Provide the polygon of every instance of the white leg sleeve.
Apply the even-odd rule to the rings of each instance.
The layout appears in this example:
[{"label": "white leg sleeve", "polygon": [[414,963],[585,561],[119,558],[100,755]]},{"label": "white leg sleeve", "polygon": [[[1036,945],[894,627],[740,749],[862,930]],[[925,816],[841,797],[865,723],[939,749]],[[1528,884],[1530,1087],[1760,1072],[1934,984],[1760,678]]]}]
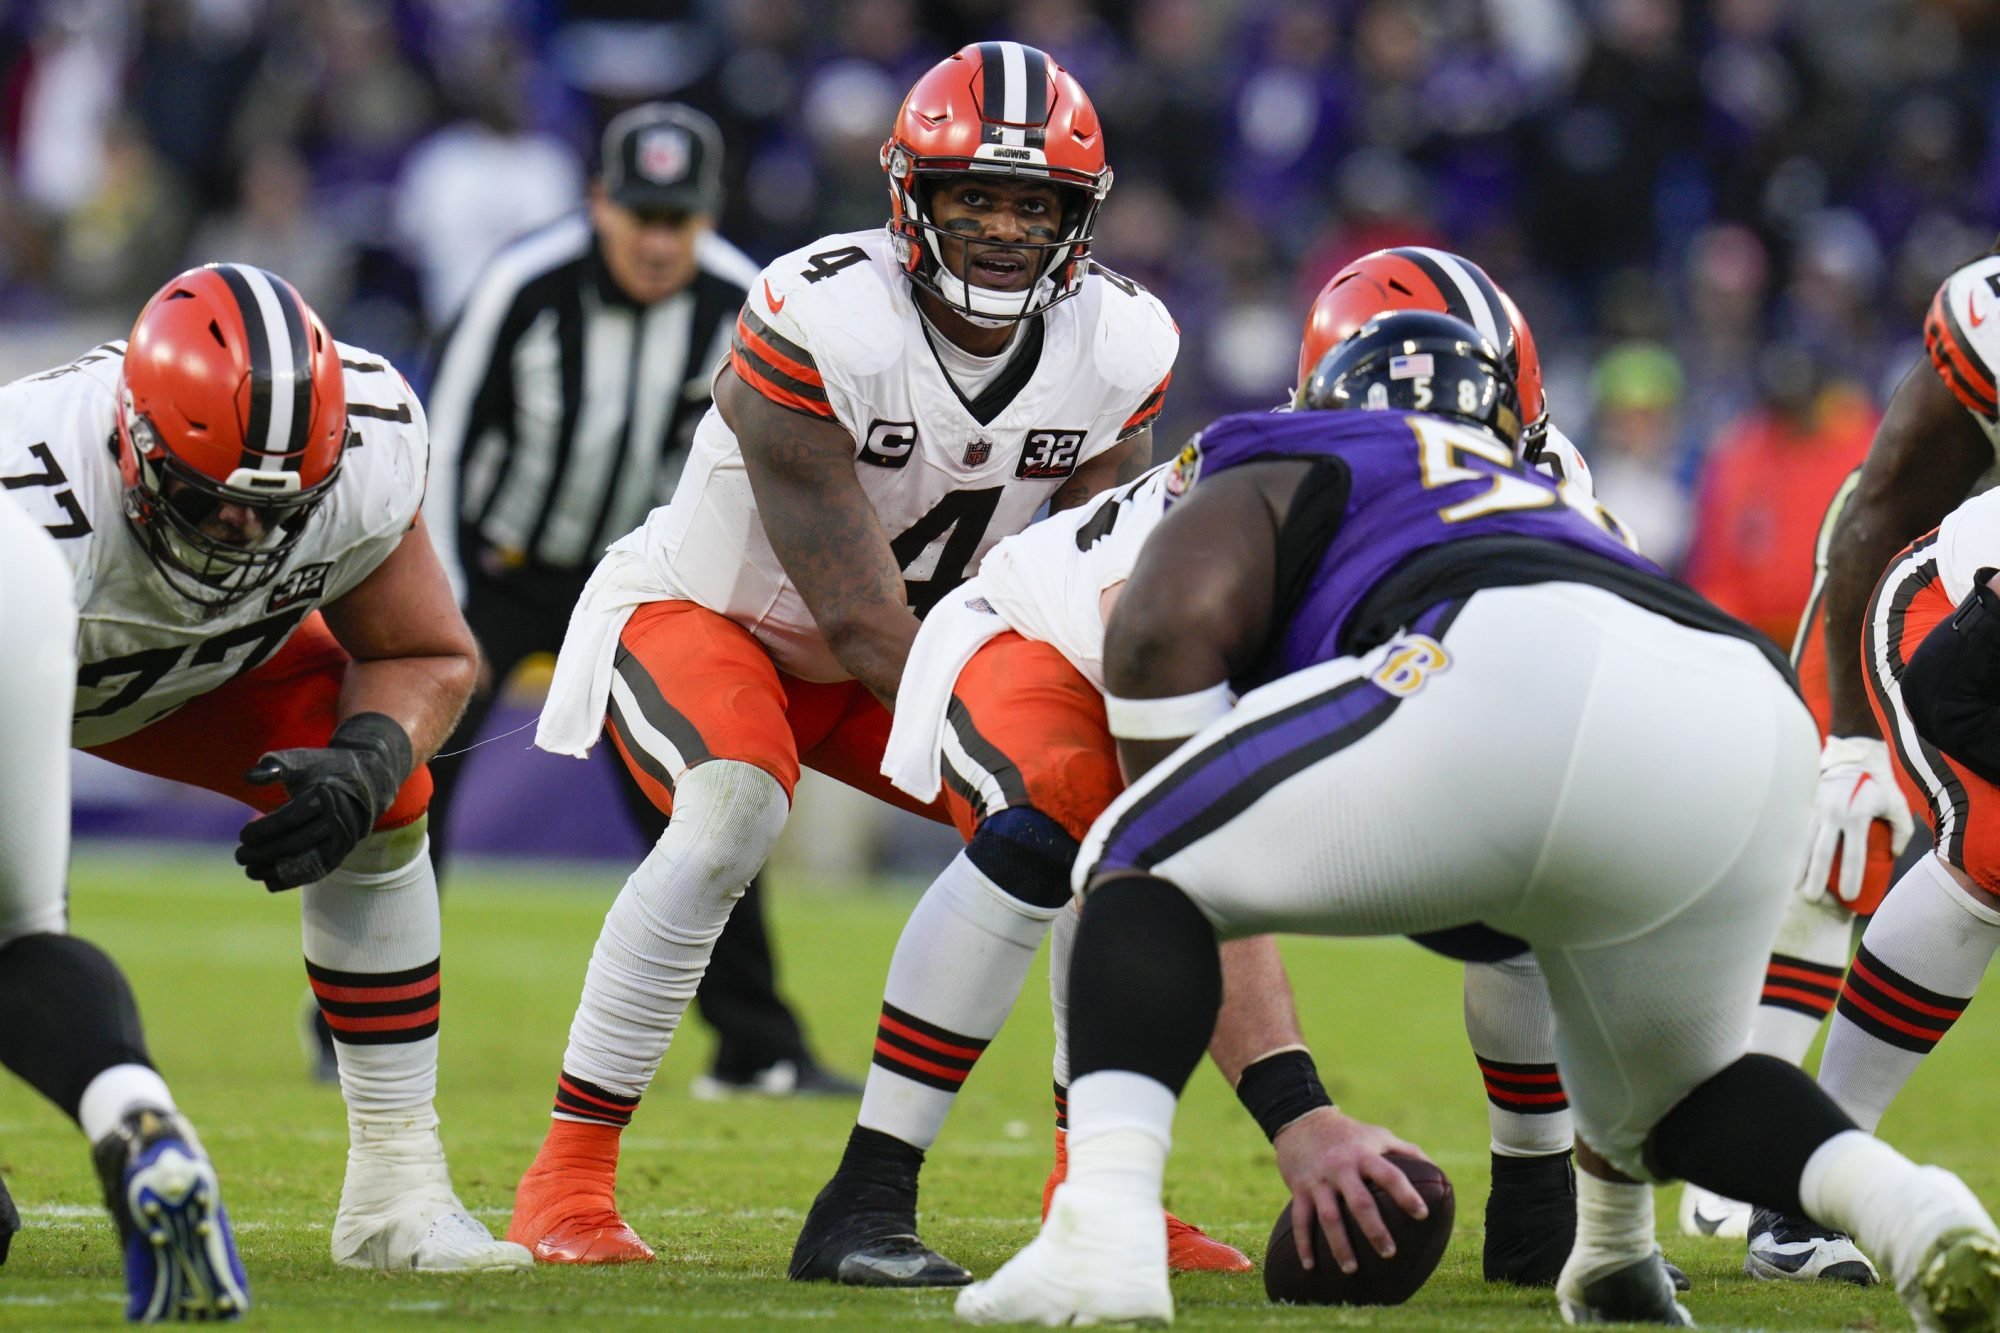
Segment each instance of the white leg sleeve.
[{"label": "white leg sleeve", "polygon": [[713,760],[691,767],[676,783],[671,826],[627,881],[610,910],[594,950],[564,1058],[563,1069],[621,1095],[639,1097],[649,1085],[696,990],[732,905],[764,862],[784,825],[789,805],[778,781],[754,765],[732,760]]}]

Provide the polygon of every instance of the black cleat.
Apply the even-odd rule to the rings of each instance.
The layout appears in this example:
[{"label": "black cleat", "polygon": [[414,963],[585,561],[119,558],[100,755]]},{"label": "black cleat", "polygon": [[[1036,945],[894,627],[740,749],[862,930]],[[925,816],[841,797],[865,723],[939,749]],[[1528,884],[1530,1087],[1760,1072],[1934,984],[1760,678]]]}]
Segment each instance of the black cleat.
[{"label": "black cleat", "polygon": [[6,1262],[13,1237],[21,1229],[21,1220],[17,1209],[5,1185],[4,1178],[0,1178],[0,1265]]},{"label": "black cleat", "polygon": [[864,1085],[809,1059],[802,1061],[783,1059],[752,1072],[739,1073],[716,1067],[692,1080],[689,1093],[698,1101],[722,1101],[742,1096],[783,1098],[860,1099]]},{"label": "black cleat", "polygon": [[1771,1209],[1757,1208],[1751,1216],[1744,1268],[1749,1275],[1765,1280],[1818,1281],[1840,1282],[1866,1287],[1879,1281],[1875,1267],[1846,1234],[1815,1223],[1805,1218],[1787,1215]]},{"label": "black cleat", "polygon": [[1532,1157],[1492,1156],[1491,1189],[1486,1203],[1483,1272],[1486,1281],[1533,1287],[1554,1285],[1573,1244],[1576,1227],[1576,1195],[1569,1152]]},{"label": "black cleat", "polygon": [[1644,1323],[1674,1326],[1694,1326],[1694,1321],[1688,1310],[1677,1301],[1675,1288],[1662,1255],[1656,1250],[1653,1255],[1596,1277],[1572,1290],[1558,1283],[1558,1299],[1564,1320],[1569,1324]]},{"label": "black cleat", "polygon": [[794,1281],[831,1281],[849,1285],[900,1288],[958,1287],[969,1284],[973,1277],[966,1269],[925,1246],[916,1234],[915,1182],[897,1183],[853,1179],[837,1173],[815,1200],[796,1243],[787,1275]]}]

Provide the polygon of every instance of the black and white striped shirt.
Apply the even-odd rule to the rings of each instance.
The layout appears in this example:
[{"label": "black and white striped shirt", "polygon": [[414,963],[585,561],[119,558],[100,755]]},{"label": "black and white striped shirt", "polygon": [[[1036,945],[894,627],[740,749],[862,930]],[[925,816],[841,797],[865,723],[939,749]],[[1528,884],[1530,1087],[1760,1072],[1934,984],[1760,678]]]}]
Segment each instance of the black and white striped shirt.
[{"label": "black and white striped shirt", "polygon": [[743,253],[709,233],[697,243],[697,276],[682,292],[651,306],[636,305],[611,282],[586,216],[576,214],[522,237],[491,260],[458,317],[443,335],[428,402],[434,456],[425,508],[429,529],[456,587],[463,593],[461,543],[485,549],[487,561],[586,572],[609,543],[633,529],[673,492],[693,429],[709,405],[711,375],[726,355],[735,316],[759,270]]}]

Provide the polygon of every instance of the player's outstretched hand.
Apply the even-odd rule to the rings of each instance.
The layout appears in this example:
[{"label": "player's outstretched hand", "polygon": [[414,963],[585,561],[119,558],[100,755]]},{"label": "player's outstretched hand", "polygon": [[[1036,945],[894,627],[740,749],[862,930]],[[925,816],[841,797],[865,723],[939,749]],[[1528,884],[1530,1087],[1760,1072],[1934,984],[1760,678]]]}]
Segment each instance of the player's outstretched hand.
[{"label": "player's outstretched hand", "polygon": [[332,735],[328,747],[287,749],[265,754],[245,776],[254,785],[281,784],[290,798],[276,810],[250,822],[241,831],[236,857],[248,875],[273,892],[299,887],[326,877],[347,857],[391,804],[413,765],[412,745],[401,727],[386,715],[366,712],[344,720]]},{"label": "player's outstretched hand", "polygon": [[1385,1128],[1353,1119],[1332,1107],[1321,1107],[1285,1126],[1273,1140],[1280,1172],[1292,1195],[1292,1232],[1303,1268],[1313,1269],[1311,1221],[1315,1211],[1332,1254],[1342,1271],[1353,1274],[1358,1266],[1342,1216],[1350,1216],[1378,1254],[1386,1258],[1394,1255],[1396,1246],[1370,1189],[1371,1182],[1414,1219],[1428,1217],[1428,1205],[1400,1167],[1386,1157],[1393,1152],[1429,1162],[1427,1154]]},{"label": "player's outstretched hand", "polygon": [[[1889,827],[1891,856],[1900,852],[1913,834],[1913,819],[1891,768],[1887,744],[1877,737],[1836,736],[1826,739],[1820,762],[1820,779],[1809,824],[1808,843],[1810,854],[1797,892],[1808,902],[1821,902],[1830,886],[1840,902],[1853,906],[1862,895],[1871,826],[1879,819]],[[1838,859],[1838,879],[1832,876]]]}]

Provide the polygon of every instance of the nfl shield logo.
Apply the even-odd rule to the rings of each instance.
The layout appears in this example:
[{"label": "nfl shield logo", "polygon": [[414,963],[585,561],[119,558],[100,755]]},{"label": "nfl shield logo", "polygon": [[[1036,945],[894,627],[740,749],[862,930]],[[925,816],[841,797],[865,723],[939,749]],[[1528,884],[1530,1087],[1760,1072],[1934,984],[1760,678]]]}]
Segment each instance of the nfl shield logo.
[{"label": "nfl shield logo", "polygon": [[655,183],[664,184],[677,182],[686,175],[691,154],[688,131],[677,126],[668,125],[651,128],[643,133],[636,147],[636,166],[640,175]]},{"label": "nfl shield logo", "polygon": [[969,443],[964,454],[963,463],[967,468],[980,466],[988,461],[992,450],[992,442],[984,438],[978,438]]}]

